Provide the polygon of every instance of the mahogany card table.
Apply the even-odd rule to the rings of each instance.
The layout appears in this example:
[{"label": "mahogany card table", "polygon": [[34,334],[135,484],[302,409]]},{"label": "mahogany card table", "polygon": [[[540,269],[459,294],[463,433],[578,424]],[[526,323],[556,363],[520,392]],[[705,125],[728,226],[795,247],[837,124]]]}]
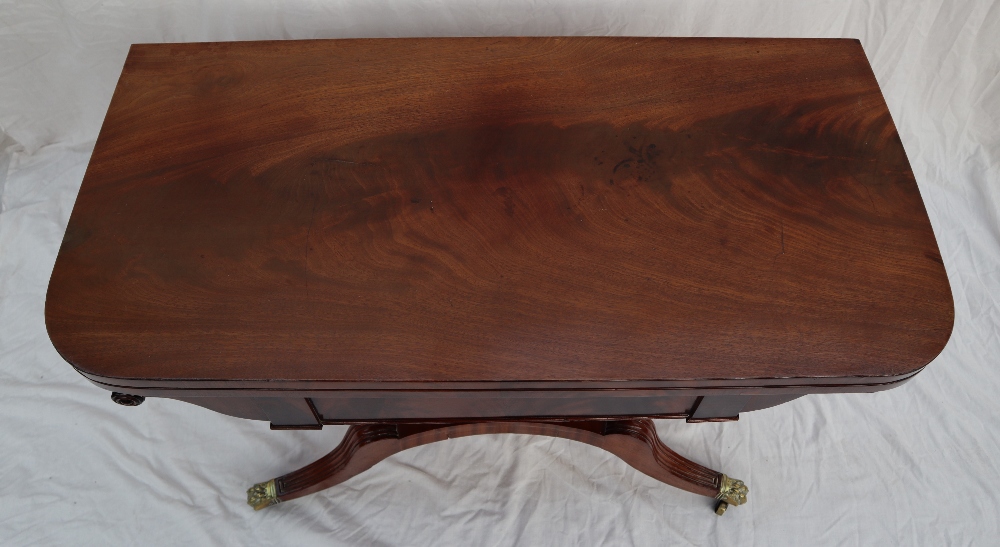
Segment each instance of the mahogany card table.
[{"label": "mahogany card table", "polygon": [[74,207],[48,288],[45,316],[50,339],[63,358],[121,405],[137,405],[150,396],[177,399],[229,415],[270,422],[272,429],[319,429],[328,424],[352,424],[339,447],[313,464],[250,488],[248,502],[259,509],[333,486],[410,447],[468,435],[514,433],[562,437],[602,447],[661,482],[718,500],[717,513],[747,500],[746,484],[679,456],[658,439],[652,420],[725,421],[808,394],[879,391],[909,381],[943,349],[953,326],[953,303],[942,259],[897,131],[859,41],[839,39],[465,38],[236,42],[132,45]]}]

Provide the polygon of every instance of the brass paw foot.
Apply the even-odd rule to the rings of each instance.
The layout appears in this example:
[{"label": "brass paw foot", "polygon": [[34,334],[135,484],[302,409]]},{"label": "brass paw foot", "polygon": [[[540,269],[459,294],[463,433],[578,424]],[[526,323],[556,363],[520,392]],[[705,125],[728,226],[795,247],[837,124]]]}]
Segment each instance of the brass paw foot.
[{"label": "brass paw foot", "polygon": [[720,500],[715,509],[716,514],[722,516],[730,505],[741,505],[747,503],[748,487],[741,480],[729,478],[726,474],[721,474],[719,481],[720,483],[719,492],[716,496],[716,499]]},{"label": "brass paw foot", "polygon": [[281,500],[277,499],[275,479],[266,482],[256,484],[247,490],[247,503],[258,511],[272,505],[278,504]]}]

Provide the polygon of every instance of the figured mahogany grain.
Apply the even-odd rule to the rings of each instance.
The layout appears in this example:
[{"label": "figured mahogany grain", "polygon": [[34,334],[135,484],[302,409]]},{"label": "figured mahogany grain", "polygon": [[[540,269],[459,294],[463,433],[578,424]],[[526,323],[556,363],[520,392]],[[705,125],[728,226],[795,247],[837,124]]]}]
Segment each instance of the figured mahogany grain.
[{"label": "figured mahogany grain", "polygon": [[916,373],[942,350],[952,330],[953,305],[943,263],[906,155],[860,43],[853,40],[606,38],[504,38],[299,41],[138,45],[131,48],[73,211],[49,286],[45,321],[58,352],[91,379],[117,385],[196,386],[213,380],[227,386],[310,387],[485,383],[610,382],[623,387],[661,381],[696,386],[794,384],[881,384]]}]

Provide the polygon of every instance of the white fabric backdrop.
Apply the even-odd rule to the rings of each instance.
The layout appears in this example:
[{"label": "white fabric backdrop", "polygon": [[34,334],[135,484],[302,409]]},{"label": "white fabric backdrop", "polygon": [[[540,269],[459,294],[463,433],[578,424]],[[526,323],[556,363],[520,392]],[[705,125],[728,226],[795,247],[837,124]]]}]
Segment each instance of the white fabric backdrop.
[{"label": "white fabric backdrop", "polygon": [[[402,0],[392,1],[236,0],[0,1],[0,434],[0,545],[208,544],[439,545],[999,545],[997,478],[1000,474],[1000,130],[1000,2],[833,0],[679,1],[569,0]],[[345,431],[335,426],[320,432],[270,432],[266,423],[239,420],[170,400],[148,400],[141,408],[120,408],[63,362],[48,341],[43,320],[44,294],[57,249],[130,42],[461,35],[587,35],[853,37],[861,39],[901,135],[939,241],[956,300],[956,329],[944,353],[914,380],[898,389],[871,395],[812,396],[726,424],[657,423],[662,436],[689,457],[749,482],[752,501],[717,519],[708,500],[661,485],[600,450],[569,441],[525,436],[493,436],[454,440],[404,452],[337,488],[255,514],[244,502],[248,485],[287,472],[329,451]]]}]

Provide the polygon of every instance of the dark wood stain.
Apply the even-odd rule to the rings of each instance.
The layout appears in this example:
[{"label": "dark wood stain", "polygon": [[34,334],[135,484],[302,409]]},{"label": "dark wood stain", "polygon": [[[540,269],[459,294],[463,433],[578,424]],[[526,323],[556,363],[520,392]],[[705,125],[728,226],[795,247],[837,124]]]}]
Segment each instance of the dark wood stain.
[{"label": "dark wood stain", "polygon": [[547,422],[535,421],[505,422],[482,422],[447,424],[414,424],[360,425],[349,428],[339,446],[322,458],[302,468],[275,479],[277,500],[284,502],[317,492],[341,483],[365,471],[393,454],[419,446],[467,436],[487,434],[529,434],[563,438],[592,445],[611,452],[636,469],[664,483],[702,496],[715,497],[720,491],[721,473],[684,458],[662,443],[651,419],[633,420]]},{"label": "dark wood stain", "polygon": [[91,379],[117,385],[195,388],[210,380],[235,388],[355,385],[506,382],[530,387],[533,382],[666,382],[753,388],[778,378],[788,385],[888,384],[921,369],[942,350],[952,330],[953,306],[944,266],[902,145],[859,42],[851,40],[491,38],[133,45],[101,132],[52,275],[46,306],[46,326],[59,353]]}]

